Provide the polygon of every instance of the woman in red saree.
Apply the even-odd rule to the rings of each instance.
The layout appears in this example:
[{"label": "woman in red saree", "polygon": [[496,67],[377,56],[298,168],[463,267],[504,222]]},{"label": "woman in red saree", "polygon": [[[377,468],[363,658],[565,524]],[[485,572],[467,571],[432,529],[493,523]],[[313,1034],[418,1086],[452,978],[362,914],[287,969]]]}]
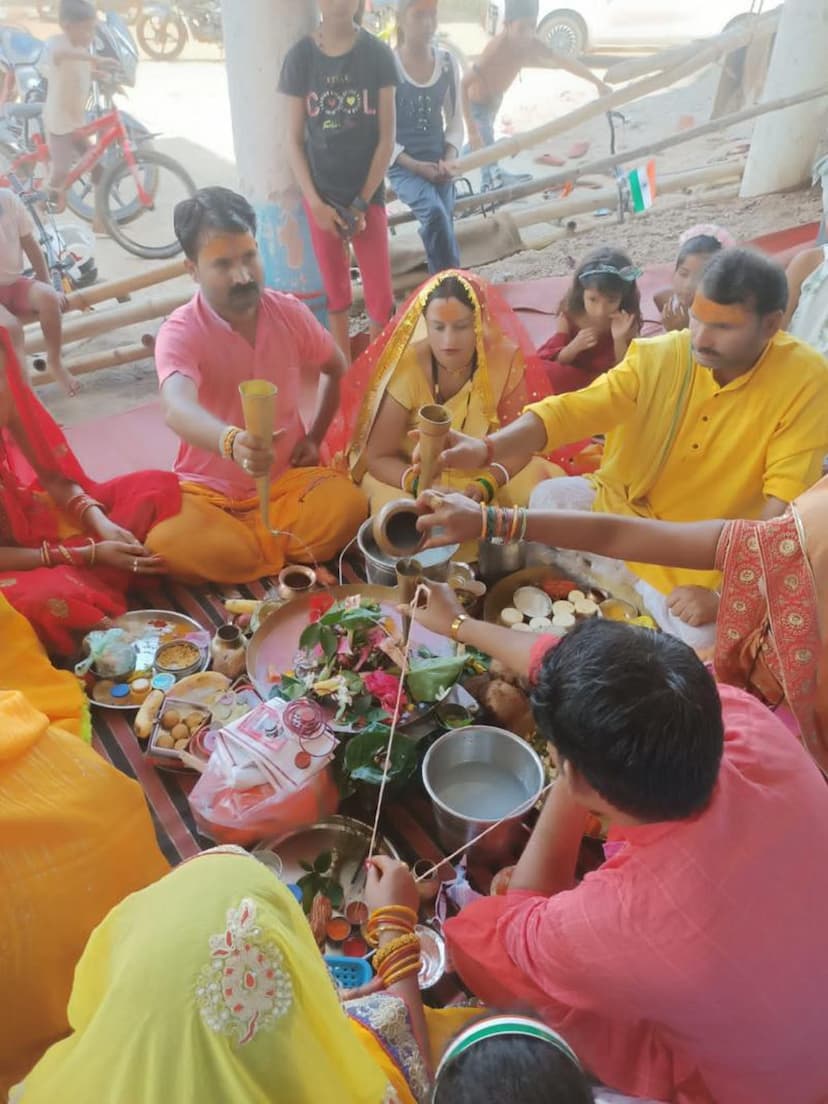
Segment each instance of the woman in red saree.
[{"label": "woman in red saree", "polygon": [[126,609],[126,591],[133,577],[163,573],[164,564],[141,543],[152,526],[180,511],[181,499],[177,477],[167,472],[140,472],[98,485],[87,477],[57,424],[28,387],[6,331],[0,328],[0,585],[4,598],[30,621],[50,653],[69,654],[76,648],[79,636]]},{"label": "woman in red saree", "polygon": [[[642,562],[722,572],[713,663],[718,680],[751,692],[790,723],[821,770],[828,776],[828,480],[826,476],[792,503],[783,515],[769,520],[721,520],[681,523],[580,512],[529,512],[526,538],[558,547]],[[421,499],[423,509],[432,511],[418,523],[426,530],[438,525],[443,533],[433,544],[460,541],[480,532],[480,508],[456,496],[436,501]]]}]

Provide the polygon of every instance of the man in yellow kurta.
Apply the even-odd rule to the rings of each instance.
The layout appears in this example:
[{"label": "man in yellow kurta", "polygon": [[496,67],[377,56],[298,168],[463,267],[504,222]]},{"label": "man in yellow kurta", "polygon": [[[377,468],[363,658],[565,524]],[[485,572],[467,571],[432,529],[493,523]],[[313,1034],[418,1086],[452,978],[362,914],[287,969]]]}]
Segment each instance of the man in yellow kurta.
[{"label": "man in yellow kurta", "polygon": [[[779,330],[788,295],[784,274],[777,264],[748,250],[723,250],[708,266],[691,312],[690,330],[633,342],[626,359],[584,390],[546,399],[527,408],[522,417],[484,442],[455,436],[442,461],[446,467],[469,467],[491,458],[517,469],[531,453],[549,450],[590,435],[607,434],[602,466],[590,479],[564,478],[539,484],[530,501],[538,509],[581,508],[674,521],[774,517],[819,478],[828,446],[828,363],[815,349]],[[705,641],[691,629],[716,621],[718,575],[630,563],[640,595],[663,627],[699,645]]]},{"label": "man in yellow kurta", "polygon": [[30,624],[0,596],[0,884],[3,888],[0,897],[0,1101],[49,1046],[68,1031],[67,1006],[75,968],[91,932],[117,902],[165,874],[169,867],[159,851],[145,800],[139,785],[108,764],[84,741],[89,737],[88,704],[75,676],[52,667]]},{"label": "man in yellow kurta", "polygon": [[[204,189],[175,208],[175,229],[199,290],[162,325],[156,342],[155,357],[166,421],[181,439],[175,469],[183,485],[182,512],[152,529],[146,544],[165,559],[170,574],[192,581],[241,584],[279,571],[287,560],[310,563],[331,559],[351,540],[368,511],[366,500],[347,475],[320,465],[320,446],[339,403],[340,380],[347,364],[329,334],[298,299],[264,287],[263,268],[255,237],[256,217],[249,203],[241,195],[218,187]],[[240,385],[252,379],[266,380],[277,388],[274,437],[268,442],[245,431]],[[314,414],[307,429],[300,414],[303,397],[319,378]],[[261,517],[256,479],[270,478],[268,524]]]}]

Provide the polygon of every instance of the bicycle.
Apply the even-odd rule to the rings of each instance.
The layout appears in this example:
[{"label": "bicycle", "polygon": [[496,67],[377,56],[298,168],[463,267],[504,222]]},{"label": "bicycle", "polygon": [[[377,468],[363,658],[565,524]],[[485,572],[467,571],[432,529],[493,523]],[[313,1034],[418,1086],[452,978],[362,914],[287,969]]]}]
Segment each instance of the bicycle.
[{"label": "bicycle", "polygon": [[[197,188],[186,170],[174,158],[153,149],[135,149],[120,111],[114,107],[75,132],[79,138],[97,138],[94,143],[69,172],[65,184],[67,188],[103,163],[100,178],[95,185],[95,214],[108,235],[131,254],[147,259],[163,259],[175,256],[182,250],[176,238],[169,240],[172,230],[172,208],[179,199],[191,197]],[[32,147],[15,157],[0,183],[8,183],[10,175],[31,179],[35,191],[41,190],[42,181],[35,177],[37,167],[50,164],[49,150],[41,134],[32,135]],[[159,225],[165,238],[162,244],[148,244],[128,229],[134,225],[150,230],[150,221],[153,229]],[[119,150],[120,156],[106,164],[106,153],[113,148]],[[148,220],[150,214],[158,217]]]}]

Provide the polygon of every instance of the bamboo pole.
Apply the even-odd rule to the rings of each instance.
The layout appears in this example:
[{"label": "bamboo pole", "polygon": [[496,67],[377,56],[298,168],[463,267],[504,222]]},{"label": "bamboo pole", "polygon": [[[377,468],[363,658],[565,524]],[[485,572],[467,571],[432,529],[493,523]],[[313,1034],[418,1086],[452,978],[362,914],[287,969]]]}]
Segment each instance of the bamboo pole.
[{"label": "bamboo pole", "polygon": [[505,157],[513,156],[549,138],[568,131],[595,117],[654,92],[663,90],[694,74],[724,53],[729,52],[749,41],[755,32],[755,24],[749,28],[737,27],[702,47],[686,61],[667,72],[659,72],[600,97],[559,118],[518,135],[501,140],[492,146],[477,150],[452,162],[452,171],[460,175],[471,169],[494,163]]},{"label": "bamboo pole", "polygon": [[[613,186],[580,196],[571,196],[564,199],[554,200],[522,210],[509,212],[516,225],[520,228],[543,222],[557,221],[604,206],[617,207],[618,191]],[[665,177],[658,182],[657,195],[676,193],[697,185],[741,179],[746,161],[746,156],[730,161],[711,165]]]},{"label": "bamboo pole", "polygon": [[[138,343],[118,347],[99,353],[74,357],[64,360],[65,367],[76,377],[100,370],[117,367],[152,358],[154,354],[152,341],[143,340]],[[54,382],[51,373],[47,371],[31,375],[32,386],[38,387]]]},{"label": "bamboo pole", "polygon": [[[654,206],[647,210],[630,216],[635,221],[681,203],[684,199],[679,193],[695,184],[708,184],[715,188],[718,195],[737,195],[737,189],[732,186],[719,192],[719,185],[739,181],[744,161],[735,161],[706,167],[669,178],[665,181],[660,194],[666,198],[663,204],[658,197]],[[546,226],[543,238],[538,235],[534,241],[524,243],[526,248],[536,250],[577,234],[596,229],[598,224],[591,221],[577,224],[573,227]],[[554,202],[558,209],[553,217],[560,218],[590,210],[601,202],[599,193],[594,192],[587,196]],[[409,292],[421,284],[424,278],[422,269],[400,274],[392,280],[395,293],[402,294]],[[550,204],[534,207],[534,217],[531,223],[527,220],[520,223],[520,229],[545,223],[550,217],[545,208],[554,206]],[[353,283],[352,288],[354,302],[361,306],[364,301],[361,284]],[[484,225],[490,220],[481,215],[474,219],[467,220],[464,225]],[[617,202],[617,192],[607,189],[607,197]],[[565,212],[559,208],[568,202],[569,206]],[[510,219],[514,219],[513,212],[504,212]]]},{"label": "bamboo pole", "polygon": [[604,74],[605,83],[616,84],[638,79],[656,71],[663,71],[673,66],[681,64],[704,46],[720,42],[723,47],[722,52],[728,53],[747,44],[753,36],[762,37],[775,33],[779,20],[779,9],[774,9],[730,28],[706,39],[667,48],[649,56],[622,60],[609,67]]},{"label": "bamboo pole", "polygon": [[[149,298],[138,302],[112,308],[68,321],[63,328],[63,345],[108,333],[126,326],[165,317],[191,299],[190,289],[156,298]],[[30,355],[44,351],[45,343],[38,324],[26,327],[25,352]]]},{"label": "bamboo pole", "polygon": [[[521,228],[521,238],[527,250],[538,251],[561,240],[599,229],[599,224],[591,220],[573,221],[565,227],[555,223],[537,222]],[[654,206],[633,216],[636,223],[643,218],[681,207],[686,204],[687,198],[685,193],[662,195]],[[738,180],[713,183],[709,190],[711,200],[734,199],[738,197],[739,184]]]},{"label": "bamboo pole", "polygon": [[111,299],[119,299],[132,293],[182,276],[186,273],[185,260],[175,260],[162,264],[145,268],[138,274],[98,284],[91,287],[73,291],[67,297],[67,310],[86,310],[99,303]]},{"label": "bamboo pole", "polygon": [[[499,189],[479,195],[461,197],[456,202],[454,210],[458,213],[490,202],[501,204],[575,181],[584,176],[608,171],[622,164],[634,164],[650,158],[657,153],[763,115],[828,95],[828,84],[819,88],[753,106],[706,123],[702,125],[617,154],[596,160],[575,168],[562,170],[536,178],[527,183]],[[389,225],[398,225],[414,220],[414,214],[408,211],[389,217]]]}]

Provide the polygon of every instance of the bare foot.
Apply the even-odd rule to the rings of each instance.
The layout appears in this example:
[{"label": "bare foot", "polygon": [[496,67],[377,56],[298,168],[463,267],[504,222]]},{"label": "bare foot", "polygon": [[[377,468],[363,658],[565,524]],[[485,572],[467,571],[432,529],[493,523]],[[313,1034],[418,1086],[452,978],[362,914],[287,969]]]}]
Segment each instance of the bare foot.
[{"label": "bare foot", "polygon": [[80,381],[75,378],[65,367],[61,361],[48,363],[48,367],[55,380],[60,383],[61,387],[69,397],[76,397],[80,391]]}]

